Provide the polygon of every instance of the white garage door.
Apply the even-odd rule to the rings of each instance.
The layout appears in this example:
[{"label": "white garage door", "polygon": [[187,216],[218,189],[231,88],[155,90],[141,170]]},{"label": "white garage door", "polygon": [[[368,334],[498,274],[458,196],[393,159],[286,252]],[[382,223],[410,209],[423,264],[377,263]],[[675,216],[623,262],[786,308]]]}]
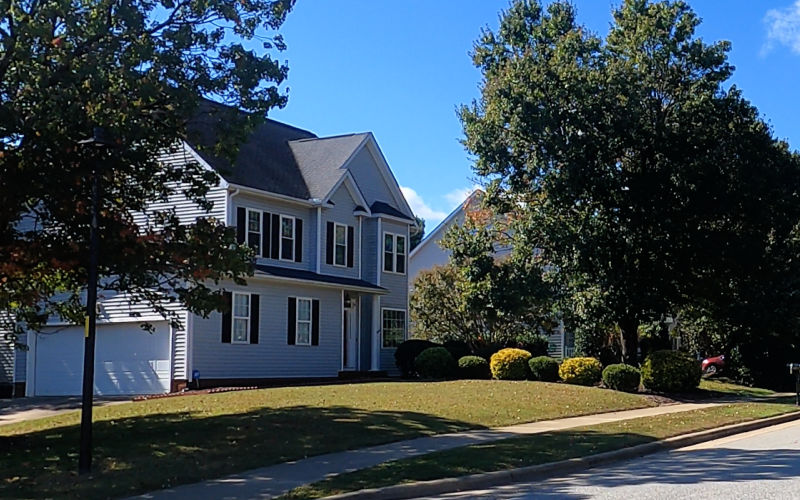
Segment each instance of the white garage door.
[{"label": "white garage door", "polygon": [[[170,331],[167,322],[154,323],[155,332],[151,334],[142,330],[138,324],[119,324],[97,325],[94,385],[95,395],[150,394],[170,392]],[[71,327],[37,334],[34,354],[35,366],[34,395],[77,395],[81,393],[84,340],[83,327]]]}]

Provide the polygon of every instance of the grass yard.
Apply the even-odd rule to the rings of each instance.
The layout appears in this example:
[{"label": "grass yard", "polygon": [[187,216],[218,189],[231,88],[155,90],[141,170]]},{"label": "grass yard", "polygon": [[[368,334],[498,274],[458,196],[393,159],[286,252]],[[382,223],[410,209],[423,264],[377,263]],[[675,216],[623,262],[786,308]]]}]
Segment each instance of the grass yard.
[{"label": "grass yard", "polygon": [[744,386],[733,383],[725,379],[702,379],[699,388],[702,391],[706,391],[723,395],[758,398],[756,397],[768,397],[774,395],[775,391],[767,389]]},{"label": "grass yard", "polygon": [[797,407],[789,404],[765,403],[736,403],[705,409],[622,421],[504,440],[492,443],[475,445],[382,464],[375,467],[333,477],[323,481],[298,488],[281,498],[285,500],[317,498],[367,488],[372,488],[416,481],[421,481],[515,468],[552,462],[609,451],[678,435],[725,425],[797,411]]},{"label": "grass yard", "polygon": [[642,396],[594,388],[534,382],[456,381],[433,383],[394,382],[281,388],[170,398],[96,408],[94,430],[94,476],[87,478],[76,477],[79,412],[0,427],[0,497],[5,498],[103,498],[124,496],[215,477],[309,456],[439,433],[651,406],[655,403]]}]

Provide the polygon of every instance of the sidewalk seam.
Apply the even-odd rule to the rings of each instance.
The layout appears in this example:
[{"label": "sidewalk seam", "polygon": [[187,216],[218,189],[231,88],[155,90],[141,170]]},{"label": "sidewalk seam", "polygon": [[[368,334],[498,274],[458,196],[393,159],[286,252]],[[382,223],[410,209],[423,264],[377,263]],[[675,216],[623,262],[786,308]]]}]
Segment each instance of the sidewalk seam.
[{"label": "sidewalk seam", "polygon": [[324,500],[403,500],[416,497],[435,495],[547,478],[554,476],[587,469],[600,465],[637,457],[661,451],[683,447],[800,419],[800,410],[785,414],[686,434],[648,443],[592,455],[514,469],[473,474],[471,475],[416,482],[362,490],[324,497]]}]

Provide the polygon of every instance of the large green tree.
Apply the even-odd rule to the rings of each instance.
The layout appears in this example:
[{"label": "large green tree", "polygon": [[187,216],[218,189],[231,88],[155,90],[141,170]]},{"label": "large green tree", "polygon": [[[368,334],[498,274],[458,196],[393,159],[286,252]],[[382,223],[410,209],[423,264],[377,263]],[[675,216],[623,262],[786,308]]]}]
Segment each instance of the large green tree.
[{"label": "large green tree", "polygon": [[749,313],[774,298],[769,279],[781,277],[780,323],[797,325],[796,280],[783,275],[796,257],[796,226],[800,217],[800,178],[797,158],[783,142],[777,141],[754,107],[728,81],[733,69],[727,60],[728,42],[706,43],[694,34],[699,20],[684,1],[625,0],[614,12],[613,25],[604,41],[576,22],[576,9],[566,2],[554,2],[545,9],[538,2],[519,0],[503,14],[498,31],[486,31],[474,47],[473,60],[485,78],[480,99],[461,110],[468,150],[476,156],[475,171],[490,182],[486,201],[498,212],[519,211],[513,243],[532,252],[537,248],[550,265],[550,277],[562,294],[561,310],[576,330],[612,325],[621,332],[624,361],[636,362],[639,324],[657,321],[686,304],[700,304],[724,317],[741,304]]},{"label": "large green tree", "polygon": [[[190,136],[188,125],[206,97],[240,110],[217,120],[224,127],[213,147],[217,154],[232,156],[245,132],[265,118],[268,109],[286,104],[286,94],[278,88],[287,75],[287,66],[272,57],[285,46],[278,30],[294,0],[136,0],[0,0],[0,310],[6,327],[15,332],[38,327],[50,313],[78,322],[82,316],[81,293],[87,281],[90,191],[93,167],[98,166],[102,194],[100,204],[100,275],[103,290],[128,293],[132,300],[147,303],[176,323],[173,304],[181,303],[203,315],[220,306],[220,292],[208,286],[225,278],[241,282],[251,271],[248,250],[235,244],[235,235],[218,220],[203,217],[192,224],[181,224],[173,209],[156,210],[151,227],[137,227],[132,214],[157,202],[184,195],[207,208],[204,195],[218,179],[195,162],[178,165],[159,162],[159,155]],[[80,141],[92,136],[95,127],[102,127],[118,146],[112,150],[80,146]]]}]

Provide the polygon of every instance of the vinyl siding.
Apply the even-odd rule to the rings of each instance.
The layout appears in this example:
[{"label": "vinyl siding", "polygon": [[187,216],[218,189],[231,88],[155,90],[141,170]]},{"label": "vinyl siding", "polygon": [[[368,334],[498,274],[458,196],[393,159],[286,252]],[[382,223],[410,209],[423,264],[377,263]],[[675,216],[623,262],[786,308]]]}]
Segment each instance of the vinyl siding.
[{"label": "vinyl siding", "polygon": [[183,315],[182,328],[172,328],[172,351],[171,355],[172,359],[172,379],[189,380],[188,365],[188,345],[187,320],[188,310]]},{"label": "vinyl siding", "polygon": [[258,263],[268,265],[307,270],[316,271],[316,247],[314,242],[316,230],[316,208],[307,207],[297,204],[270,199],[247,193],[240,193],[232,197],[231,204],[231,224],[236,225],[236,214],[238,207],[242,207],[264,211],[271,213],[295,217],[303,220],[302,237],[302,261],[298,262],[262,257],[258,258]]},{"label": "vinyl siding", "polygon": [[362,238],[362,253],[361,257],[362,263],[362,278],[368,282],[377,284],[377,261],[379,254],[377,231],[378,224],[377,219],[369,218],[363,219],[362,228],[363,235]]},{"label": "vinyl siding", "polygon": [[[391,308],[406,310],[406,338],[408,338],[408,274],[401,274],[384,272],[382,258],[383,253],[380,245],[381,277],[380,285],[388,290],[388,294],[380,297],[380,308]],[[396,367],[394,356],[394,348],[389,349],[381,348],[380,357],[380,366],[382,370],[386,370],[390,375],[400,375]],[[382,219],[381,224],[381,233],[379,241],[383,242],[383,232],[387,232],[404,235],[408,238],[408,224],[399,223]],[[382,312],[381,314],[381,324],[382,322]]]},{"label": "vinyl siding", "polygon": [[[331,198],[335,206],[323,209],[322,215],[321,235],[319,239],[321,246],[321,273],[331,275],[358,278],[359,255],[358,254],[358,243],[360,236],[357,217],[352,214],[356,206],[346,187],[340,186]],[[334,222],[355,228],[354,229],[354,264],[352,268],[329,265],[326,262],[327,222]]]},{"label": "vinyl siding", "polygon": [[[220,221],[225,222],[225,200],[228,193],[222,184],[212,187],[206,195],[206,199],[214,203],[210,211],[201,208],[195,203],[187,198],[182,191],[184,185],[177,183],[172,183],[172,192],[165,201],[154,202],[149,205],[148,209],[143,212],[137,212],[133,214],[134,220],[139,226],[146,227],[152,224],[153,212],[166,210],[174,208],[176,214],[182,224],[192,224],[200,217],[213,217]],[[165,163],[176,166],[184,165],[195,162],[194,157],[186,147],[177,147],[172,150],[161,155],[161,160]]]},{"label": "vinyl siding", "polygon": [[[341,367],[341,323],[342,311],[340,290],[310,286],[280,284],[250,279],[249,286],[225,285],[226,289],[233,291],[243,291],[260,294],[259,305],[260,327],[258,344],[230,344],[221,342],[221,313],[213,313],[206,319],[196,316],[192,320],[192,369],[199,370],[201,378],[274,378],[336,377]],[[287,320],[288,300],[290,296],[311,298],[320,300],[320,341],[318,346],[287,345],[288,324]]]},{"label": "vinyl siding", "polygon": [[0,334],[0,385],[6,385],[13,382],[14,360],[14,347],[8,344]]},{"label": "vinyl siding", "polygon": [[379,169],[368,147],[364,147],[356,154],[348,165],[348,170],[350,171],[367,202],[371,204],[377,201],[382,201],[399,208]]},{"label": "vinyl siding", "polygon": [[27,357],[28,351],[24,351],[19,349],[15,349],[15,353],[14,374],[14,382],[25,382],[26,380]]}]

